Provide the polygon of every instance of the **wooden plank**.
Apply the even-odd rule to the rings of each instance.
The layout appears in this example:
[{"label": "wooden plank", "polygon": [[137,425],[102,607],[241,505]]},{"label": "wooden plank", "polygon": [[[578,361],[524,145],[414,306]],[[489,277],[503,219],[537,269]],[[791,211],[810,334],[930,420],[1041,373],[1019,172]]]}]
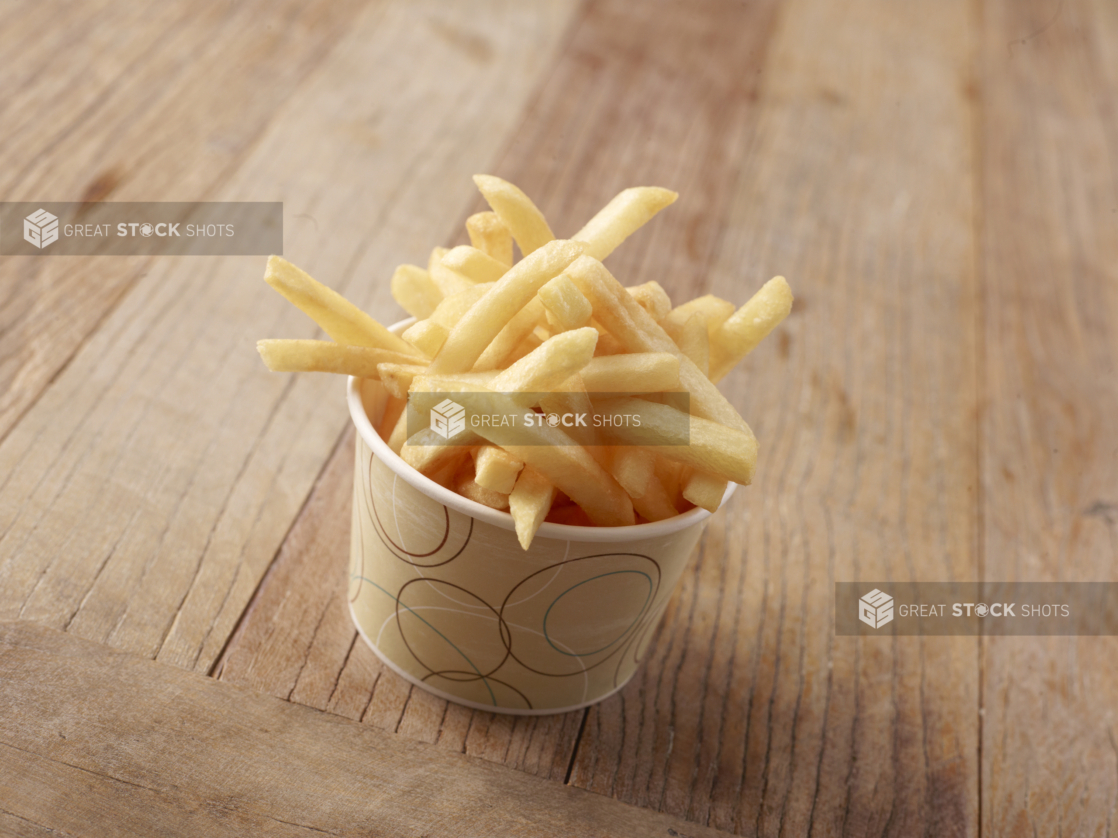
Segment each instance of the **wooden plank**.
[{"label": "wooden plank", "polygon": [[[541,206],[557,236],[571,235],[620,190],[636,185],[659,185],[679,191],[679,200],[633,236],[607,260],[610,268],[626,285],[656,280],[682,301],[703,292],[737,172],[748,151],[744,144],[775,14],[776,0],[731,4],[710,0],[687,3],[663,0],[639,14],[626,0],[597,0],[588,4],[570,31],[561,60],[545,75],[542,87],[493,172],[518,184]],[[484,205],[477,200],[470,213]]]},{"label": "wooden plank", "polygon": [[977,831],[978,670],[976,638],[849,638],[833,636],[833,582],[856,579],[936,580],[975,578],[975,299],[971,106],[966,90],[974,40],[970,7],[964,2],[793,1],[784,5],[766,63],[754,131],[741,141],[748,157],[736,183],[708,288],[739,302],[774,274],[786,274],[798,298],[790,320],[722,386],[757,432],[761,447],[757,480],[710,524],[693,572],[686,576],[637,677],[620,696],[591,710],[570,779],[579,786],[741,834],[974,835]]},{"label": "wooden plank", "polygon": [[[160,258],[0,446],[0,616],[34,620],[177,665],[210,669],[348,421],[340,381],[326,376],[280,376],[267,374],[254,350],[257,337],[313,337],[314,325],[261,283],[262,258]],[[396,263],[423,259],[474,191],[469,175],[485,166],[493,147],[503,142],[572,11],[569,0],[527,5],[498,1],[466,8],[436,2],[369,5],[308,83],[287,100],[284,110],[215,198],[284,200],[287,223],[285,247],[288,256],[376,313],[389,313],[387,276]]]},{"label": "wooden plank", "polygon": [[[253,2],[234,4],[210,0],[198,3],[131,4],[83,3],[60,14],[52,3],[2,5],[3,52],[0,151],[6,164],[0,171],[0,191],[8,201],[205,200],[217,191],[244,159],[278,109],[345,32],[359,5],[355,0],[339,3]],[[145,257],[56,258],[5,257],[0,262],[0,440],[152,263]]]},{"label": "wooden plank", "polygon": [[582,713],[532,718],[516,718],[475,711],[445,701],[410,686],[382,665],[370,649],[358,638],[347,608],[345,569],[349,552],[353,473],[353,432],[346,432],[242,620],[218,666],[218,678],[353,719],[455,752],[486,758],[532,774],[564,781],[582,719]]},{"label": "wooden plank", "polygon": [[[982,480],[983,558],[986,578],[1034,581],[1114,581],[1118,555],[1118,484],[1113,426],[1118,410],[1118,213],[1113,174],[1118,152],[1118,11],[1112,3],[1085,0],[1010,2],[983,3],[982,96],[984,146],[982,164],[985,359]],[[1117,638],[990,637],[983,641],[982,830],[986,835],[1109,835],[1118,821],[1118,749],[1113,712],[1118,703]]]},{"label": "wooden plank", "polygon": [[[665,4],[656,15],[635,15],[624,2],[590,3],[581,12],[534,101],[496,165],[496,172],[523,186],[543,208],[557,231],[572,232],[620,189],[639,183],[672,185],[683,193],[668,222],[654,222],[609,259],[618,274],[658,280],[680,295],[690,295],[702,281],[730,194],[732,175],[745,153],[742,139],[748,108],[726,109],[726,102],[750,102],[774,5]],[[220,677],[426,741],[559,780],[566,778],[583,713],[528,720],[472,711],[416,691],[386,670],[354,635],[340,585],[348,551],[349,508],[352,479],[352,440],[338,450],[253,602],[222,663]],[[328,573],[337,587],[321,585]],[[663,90],[665,78],[681,80]]]},{"label": "wooden plank", "polygon": [[723,834],[486,762],[451,753],[305,708],[27,623],[0,624],[0,705],[17,710],[0,716],[0,826],[26,824],[23,834],[38,835],[51,830],[76,835],[310,835],[315,834],[399,836],[681,836],[711,838]]}]

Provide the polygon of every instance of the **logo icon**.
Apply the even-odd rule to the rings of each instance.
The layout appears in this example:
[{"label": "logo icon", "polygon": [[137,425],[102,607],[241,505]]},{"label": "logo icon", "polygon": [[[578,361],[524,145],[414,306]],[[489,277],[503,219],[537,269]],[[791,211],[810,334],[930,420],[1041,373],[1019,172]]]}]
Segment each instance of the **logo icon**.
[{"label": "logo icon", "polygon": [[41,249],[46,247],[58,239],[58,220],[56,216],[41,208],[24,219],[24,240]]},{"label": "logo icon", "polygon": [[449,439],[457,434],[465,428],[465,408],[448,398],[441,402],[432,409],[431,414],[430,426],[432,430],[444,439]]},{"label": "logo icon", "polygon": [[879,628],[892,621],[894,615],[893,598],[879,589],[874,589],[859,599],[859,619],[874,629]]}]

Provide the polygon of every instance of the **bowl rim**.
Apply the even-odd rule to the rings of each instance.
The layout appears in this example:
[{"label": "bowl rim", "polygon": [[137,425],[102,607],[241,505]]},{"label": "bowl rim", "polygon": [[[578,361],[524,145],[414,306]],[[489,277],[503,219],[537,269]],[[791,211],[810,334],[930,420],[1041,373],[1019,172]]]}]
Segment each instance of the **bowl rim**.
[{"label": "bowl rim", "polygon": [[[494,509],[466,498],[440,485],[409,465],[389,447],[372,425],[366,413],[361,392],[362,382],[370,380],[347,376],[347,401],[351,419],[363,441],[395,474],[421,493],[446,506],[473,518],[515,533],[515,525],[510,513]],[[536,533],[537,537],[557,540],[596,543],[613,543],[665,537],[684,530],[707,519],[712,513],[700,506],[673,517],[655,522],[613,527],[591,527],[543,522]],[[389,331],[398,334],[415,322],[415,318],[409,318],[389,326]],[[737,488],[737,484],[730,481],[718,509],[724,506]]]}]

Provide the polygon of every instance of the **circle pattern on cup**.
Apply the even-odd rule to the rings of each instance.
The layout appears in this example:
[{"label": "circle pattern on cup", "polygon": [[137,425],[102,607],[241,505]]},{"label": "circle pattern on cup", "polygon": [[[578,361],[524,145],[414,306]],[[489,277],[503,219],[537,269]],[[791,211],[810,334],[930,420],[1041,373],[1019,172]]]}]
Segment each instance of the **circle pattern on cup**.
[{"label": "circle pattern on cup", "polygon": [[377,652],[421,683],[462,700],[495,707],[531,710],[578,705],[613,690],[631,675],[650,640],[699,530],[668,548],[672,565],[671,577],[663,579],[662,558],[635,551],[601,552],[570,556],[573,550],[608,546],[546,540],[527,554],[519,548],[515,534],[450,509],[404,483],[357,437],[358,466],[350,570],[350,596],[356,620]]}]

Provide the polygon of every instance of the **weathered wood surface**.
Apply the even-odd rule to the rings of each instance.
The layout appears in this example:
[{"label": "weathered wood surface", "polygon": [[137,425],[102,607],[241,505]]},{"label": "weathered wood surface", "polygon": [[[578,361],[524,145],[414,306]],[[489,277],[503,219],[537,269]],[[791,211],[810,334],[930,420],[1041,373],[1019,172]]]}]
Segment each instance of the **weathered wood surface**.
[{"label": "weathered wood surface", "polygon": [[[9,4],[0,10],[0,155],[5,199],[284,200],[287,256],[390,321],[389,269],[452,240],[479,203],[467,176],[485,169],[519,182],[567,234],[622,186],[653,182],[679,189],[682,199],[609,260],[624,281],[658,280],[678,300],[707,290],[738,301],[776,272],[788,276],[798,296],[793,316],[724,386],[763,444],[758,480],[713,521],[637,677],[622,694],[583,714],[517,720],[448,705],[387,673],[356,637],[338,593],[348,544],[352,444],[338,380],[265,374],[251,346],[259,336],[314,336],[314,327],[261,285],[258,259],[0,259],[0,619],[28,619],[113,648],[11,628],[59,664],[0,688],[9,697],[72,689],[68,643],[100,663],[101,698],[142,680],[184,696],[183,720],[235,702],[284,719],[290,731],[242,740],[276,764],[295,754],[322,768],[310,750],[282,750],[310,731],[338,730],[423,765],[468,766],[475,779],[525,772],[509,799],[541,789],[595,808],[603,795],[739,834],[1107,835],[1118,818],[1113,638],[834,638],[832,582],[847,579],[1113,579],[1118,520],[1114,443],[1118,231],[1112,172],[1117,140],[1118,10],[1103,0],[675,2],[430,3],[256,4]],[[128,749],[154,735],[126,706],[104,709],[124,746],[94,740],[71,767],[50,760],[74,745],[34,738],[84,711],[62,694],[0,717],[37,756],[1,747],[0,834],[159,832],[219,833],[219,815],[243,833],[307,827],[265,785],[218,803],[187,806],[214,778]],[[456,834],[421,807],[377,797],[400,834]],[[157,794],[118,781],[121,747],[165,783]],[[354,812],[353,786],[331,773],[311,805]],[[104,830],[78,818],[145,802]],[[235,683],[314,709],[285,706],[235,689]],[[161,754],[195,747],[168,733]],[[226,685],[163,666],[215,673]]]},{"label": "weathered wood surface", "polygon": [[798,299],[784,331],[762,346],[722,386],[763,440],[757,480],[710,527],[693,571],[668,613],[646,665],[618,700],[592,708],[576,754],[572,783],[743,834],[974,835],[978,829],[978,670],[975,638],[838,638],[833,633],[833,582],[854,579],[974,579],[976,473],[972,107],[967,94],[973,45],[973,12],[968,2],[844,3],[794,0],[783,5],[767,62],[750,153],[736,184],[708,289],[730,299],[778,272],[789,277]]},{"label": "weathered wood surface", "polygon": [[[279,109],[337,43],[359,11],[359,2],[250,2],[233,4],[209,0],[197,3],[137,4],[94,2],[68,5],[7,3],[0,6],[0,116],[1,194],[4,201],[199,201],[213,198],[250,152]],[[151,265],[149,258],[55,259],[5,256],[0,263],[0,440]],[[265,183],[258,198],[272,199]]]},{"label": "weathered wood surface", "polygon": [[[258,257],[159,259],[0,445],[0,618],[30,619],[170,663],[207,670],[216,659],[347,422],[340,381],[326,376],[271,376],[262,368],[253,345],[259,336],[313,336],[315,326],[262,284]],[[487,167],[521,111],[567,22],[573,4],[559,1],[539,4],[494,3],[448,8],[442,3],[369,3],[348,25],[346,35],[283,108],[215,198],[284,200],[286,217],[285,250],[291,258],[372,310],[385,310],[392,265],[424,258],[431,243],[445,236],[474,190],[469,175]]]},{"label": "weathered wood surface", "polygon": [[[987,579],[1115,581],[1118,575],[1118,290],[1118,8],[1109,2],[989,0],[985,5],[983,57],[982,229],[984,402],[982,415],[983,567]],[[1118,637],[993,637],[983,639],[982,830],[985,835],[1111,835],[1118,826]]]},{"label": "weathered wood surface", "polygon": [[476,711],[445,701],[413,687],[386,669],[358,636],[347,607],[345,566],[348,558],[353,487],[353,432],[347,432],[316,486],[221,660],[216,673],[220,679],[373,725],[453,751],[481,757],[561,782],[566,779],[583,713],[533,718],[506,716]]},{"label": "weathered wood surface", "polygon": [[681,836],[712,838],[723,834],[484,761],[471,759],[284,701],[248,691],[29,623],[0,623],[0,705],[9,708],[0,718],[0,828],[16,827],[26,834],[106,834],[212,836],[278,835],[481,836]]}]

